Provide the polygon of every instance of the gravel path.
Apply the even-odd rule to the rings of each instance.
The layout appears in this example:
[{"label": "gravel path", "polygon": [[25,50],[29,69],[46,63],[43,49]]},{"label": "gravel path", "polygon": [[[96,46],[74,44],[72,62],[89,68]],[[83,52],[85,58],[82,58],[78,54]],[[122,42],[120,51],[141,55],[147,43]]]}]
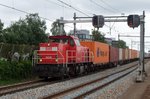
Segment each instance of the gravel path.
[{"label": "gravel path", "polygon": [[126,91],[127,92],[123,92],[125,93],[118,98],[121,99],[147,99],[143,96],[146,90],[146,89],[150,84],[150,62],[149,62],[145,65],[146,69],[145,69],[148,75],[149,76],[145,78],[144,82],[138,83],[133,82],[132,86],[129,87]]}]

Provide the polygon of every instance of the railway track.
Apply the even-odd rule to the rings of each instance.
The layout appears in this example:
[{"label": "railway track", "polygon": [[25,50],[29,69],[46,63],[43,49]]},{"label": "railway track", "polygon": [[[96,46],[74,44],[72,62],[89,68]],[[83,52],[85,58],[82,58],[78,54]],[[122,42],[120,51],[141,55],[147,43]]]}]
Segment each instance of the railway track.
[{"label": "railway track", "polygon": [[47,95],[49,96],[42,97],[42,99],[54,99],[58,98],[57,99],[61,98],[64,99],[62,98],[67,99],[79,99],[83,98],[88,95],[94,93],[94,92],[103,88],[116,81],[129,74],[134,71],[138,68],[136,63],[133,67],[130,67],[123,70],[121,70],[117,72],[113,73],[101,78],[99,78],[95,80],[80,84],[81,85],[74,86],[72,87],[59,92],[57,92],[53,94]]},{"label": "railway track", "polygon": [[30,81],[22,83],[20,83],[12,85],[4,86],[0,87],[0,96],[1,96],[14,93],[16,92],[20,92],[25,90],[34,88],[41,87],[45,85],[48,85],[56,83],[65,81],[70,80],[75,78],[73,77],[70,78],[62,79],[55,78],[57,79],[53,78],[49,78],[47,81],[43,80],[38,80]]},{"label": "railway track", "polygon": [[33,80],[35,81],[30,81],[22,83],[11,85],[0,87],[0,96],[3,96],[4,95],[13,93],[25,90],[31,88],[33,88],[46,85],[47,83],[48,85],[48,82],[44,82],[44,80]]},{"label": "railway track", "polygon": [[[0,96],[1,96],[14,93],[16,92],[20,92],[28,89],[31,89],[39,87],[46,85],[48,85],[53,84],[58,82],[62,82],[76,78],[77,77],[72,77],[74,78],[68,78],[63,80],[61,79],[49,80],[49,82],[45,82],[44,80],[40,80],[27,82],[14,85],[2,87],[0,87]],[[123,70],[121,70],[117,72],[110,74],[106,76],[93,81],[88,82],[83,84],[83,82],[80,86],[79,84],[76,86],[71,88],[67,88],[66,90],[60,92],[56,92],[54,95],[52,92],[52,94],[48,96],[44,96],[43,98],[45,99],[54,98],[67,95],[67,93],[70,94],[70,92],[76,92],[74,91],[79,90],[87,86],[89,86],[95,82],[100,82],[104,80],[105,79],[110,78],[114,75],[119,75],[117,74],[127,70],[131,68],[132,66],[129,67]],[[107,86],[107,84],[105,85],[103,85],[103,87]],[[137,65],[137,63],[134,63],[134,65]],[[113,80],[112,82],[114,82]]]}]

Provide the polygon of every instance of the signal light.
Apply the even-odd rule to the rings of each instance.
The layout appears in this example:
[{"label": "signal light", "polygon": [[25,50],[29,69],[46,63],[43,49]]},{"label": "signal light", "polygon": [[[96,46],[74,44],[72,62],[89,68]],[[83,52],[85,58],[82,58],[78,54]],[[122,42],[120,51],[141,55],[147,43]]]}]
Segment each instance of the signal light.
[{"label": "signal light", "polygon": [[140,16],[138,15],[129,15],[127,18],[127,20],[128,26],[134,28],[139,26],[140,24]]},{"label": "signal light", "polygon": [[98,16],[93,16],[92,21],[92,25],[95,27],[97,27],[98,23]]},{"label": "signal light", "polygon": [[93,15],[92,21],[92,25],[96,28],[98,28],[103,27],[104,23],[104,17],[101,15],[95,15],[94,17]]}]

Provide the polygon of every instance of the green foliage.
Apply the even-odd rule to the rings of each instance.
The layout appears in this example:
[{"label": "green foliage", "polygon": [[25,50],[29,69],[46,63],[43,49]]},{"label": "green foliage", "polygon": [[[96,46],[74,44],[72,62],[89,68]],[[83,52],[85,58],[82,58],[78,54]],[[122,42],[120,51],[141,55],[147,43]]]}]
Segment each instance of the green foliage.
[{"label": "green foliage", "polygon": [[9,85],[22,82],[26,81],[26,79],[22,80],[24,79],[10,79],[8,80],[0,80],[0,86]]},{"label": "green foliage", "polygon": [[11,24],[9,28],[8,26],[7,28],[3,30],[4,34],[4,38],[5,38],[4,42],[16,44],[29,44],[33,45],[34,44],[36,45],[40,43],[41,42],[46,42],[48,39],[48,34],[45,33],[46,29],[46,22],[40,19],[41,18],[37,15],[39,14],[29,14],[31,15],[27,15],[25,19],[21,19],[18,21]]},{"label": "green foliage", "polygon": [[2,33],[3,27],[4,25],[1,21],[0,19],[0,33]]},{"label": "green foliage", "polygon": [[99,31],[94,29],[95,30],[92,30],[93,39],[94,41],[98,41],[101,42],[106,43],[104,35]]},{"label": "green foliage", "polygon": [[[59,20],[56,20],[56,21],[52,23],[51,27],[52,27],[50,31],[52,32],[52,35],[60,35],[60,27],[61,23],[60,25]],[[63,26],[63,34],[67,34],[66,33],[64,29],[64,24],[62,24]]]},{"label": "green foliage", "polygon": [[3,27],[4,25],[1,21],[0,19],[0,42],[2,42],[4,38],[3,33]]},{"label": "green foliage", "polygon": [[[0,79],[5,79],[5,75],[11,75],[9,74],[11,72],[9,67],[10,67],[10,63],[8,63],[4,61],[0,61]],[[9,72],[9,71],[10,71],[10,72]]]},{"label": "green foliage", "polygon": [[12,62],[4,61],[0,61],[0,78],[1,80],[16,79],[24,79],[32,76],[32,65],[31,61],[27,61],[17,62]]},{"label": "green foliage", "polygon": [[126,46],[126,42],[122,40],[119,40],[118,43],[118,48],[129,48]]},{"label": "green foliage", "polygon": [[113,41],[112,43],[112,46],[120,48],[128,48],[128,46],[127,46],[125,41],[121,40],[117,41]]}]

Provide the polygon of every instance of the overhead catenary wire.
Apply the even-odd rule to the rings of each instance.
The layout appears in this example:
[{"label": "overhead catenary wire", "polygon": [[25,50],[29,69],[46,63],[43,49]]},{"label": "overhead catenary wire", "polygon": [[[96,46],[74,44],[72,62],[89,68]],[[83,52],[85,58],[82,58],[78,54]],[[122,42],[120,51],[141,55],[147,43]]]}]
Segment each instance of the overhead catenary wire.
[{"label": "overhead catenary wire", "polygon": [[115,11],[108,9],[104,7],[98,3],[92,0],[90,0],[92,3],[101,8],[105,10],[106,11],[113,13],[115,13]]},{"label": "overhead catenary wire", "polygon": [[[120,12],[121,14],[123,13],[119,10],[113,7],[105,1],[103,0],[98,1],[101,2],[106,5],[110,8],[114,10],[116,12]],[[115,22],[111,25],[113,26],[109,26],[110,30],[110,34],[111,33],[111,29],[112,30],[115,23]],[[118,19],[117,17],[116,20]]]},{"label": "overhead catenary wire", "polygon": [[58,1],[73,9],[84,15],[89,17],[89,15],[76,8],[69,4],[61,0],[56,0]]},{"label": "overhead catenary wire", "polygon": [[[21,12],[27,14],[32,14],[26,11],[21,10],[14,7],[3,4],[0,3],[0,6],[6,7],[10,9],[15,10],[19,12]],[[48,21],[53,22],[53,20],[40,16],[39,17],[41,18]],[[66,4],[64,5],[67,5],[71,7],[72,9],[72,6],[60,0],[57,0],[64,3]],[[79,10],[80,11],[77,11],[83,14],[84,14],[89,17],[90,16],[85,13]],[[69,27],[72,28],[74,28],[68,25],[64,25]],[[105,24],[105,26],[109,27],[110,29],[110,27]],[[73,8],[77,10],[79,9],[77,9],[73,7]]]},{"label": "overhead catenary wire", "polygon": [[[6,7],[11,9],[14,10],[27,14],[31,14],[31,13],[18,9],[14,7],[3,4],[0,3],[0,6]],[[41,18],[45,20],[47,20],[51,22],[53,21],[49,19],[44,17],[38,16]]]},{"label": "overhead catenary wire", "polygon": [[117,12],[123,13],[121,11],[111,6],[110,4],[103,0],[98,1],[101,2],[110,8]]},{"label": "overhead catenary wire", "polygon": [[[0,3],[0,7],[1,6],[14,10],[15,10],[19,12],[27,14],[31,14],[31,13],[18,9],[14,7],[10,6]],[[39,15],[40,18],[51,22],[55,22],[53,20],[40,16]],[[71,28],[74,28],[68,25],[64,25]]]},{"label": "overhead catenary wire", "polygon": [[[100,7],[101,8],[102,8],[107,11],[115,13],[113,12],[118,12],[115,10],[116,11],[108,9],[104,7],[98,3],[94,2],[96,1],[90,0],[92,3]],[[112,30],[115,23],[115,21],[112,26],[109,26],[105,24],[104,25],[110,29],[110,33],[111,35],[111,30]],[[106,4],[106,3],[105,2],[105,4]],[[108,5],[108,4],[107,3],[107,5]],[[112,8],[111,7],[111,9],[112,9]],[[113,9],[114,9],[114,8],[113,7]],[[117,20],[117,19],[116,18],[116,20]],[[114,30],[115,30],[115,29],[114,28]]]},{"label": "overhead catenary wire", "polygon": [[52,3],[61,7],[69,8],[69,7],[62,5],[50,0],[44,0],[50,3]]}]

